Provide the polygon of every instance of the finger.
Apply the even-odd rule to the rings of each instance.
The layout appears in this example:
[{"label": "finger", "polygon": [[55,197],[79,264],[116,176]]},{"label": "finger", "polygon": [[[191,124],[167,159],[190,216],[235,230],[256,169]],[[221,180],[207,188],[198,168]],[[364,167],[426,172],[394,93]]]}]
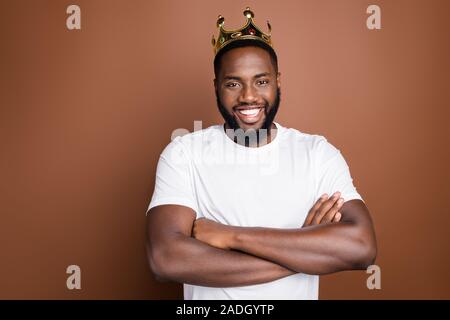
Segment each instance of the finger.
[{"label": "finger", "polygon": [[327,195],[326,193],[322,195],[316,202],[312,208],[313,211],[317,211],[321,206],[328,198],[328,193]]},{"label": "finger", "polygon": [[317,211],[320,207],[328,198],[328,194],[325,193],[320,197],[309,211],[304,223],[303,226],[307,226],[310,225]]},{"label": "finger", "polygon": [[335,192],[331,198],[324,202],[318,210],[313,219],[311,224],[313,225],[320,224],[321,220],[339,198],[340,196],[340,192]]},{"label": "finger", "polygon": [[329,223],[332,221],[336,214],[341,208],[344,202],[344,200],[343,198],[339,198],[333,205],[330,209],[324,216],[321,221],[321,223]]},{"label": "finger", "polygon": [[191,233],[194,237],[197,235],[198,235],[198,231],[204,221],[206,221],[206,218],[204,217],[202,217],[195,220],[194,221]]},{"label": "finger", "polygon": [[342,216],[343,215],[339,212],[337,212],[333,219],[333,222],[339,222],[341,220]]},{"label": "finger", "polygon": [[311,223],[313,225],[321,224],[320,223],[321,221],[326,214],[339,198],[340,194],[340,192],[335,192],[331,197],[322,203],[320,207],[317,211]]},{"label": "finger", "polygon": [[303,227],[306,226],[310,225],[315,215],[315,214],[322,204],[323,202],[327,200],[328,196],[328,194],[323,194],[316,202],[311,209],[310,209],[303,225]]}]

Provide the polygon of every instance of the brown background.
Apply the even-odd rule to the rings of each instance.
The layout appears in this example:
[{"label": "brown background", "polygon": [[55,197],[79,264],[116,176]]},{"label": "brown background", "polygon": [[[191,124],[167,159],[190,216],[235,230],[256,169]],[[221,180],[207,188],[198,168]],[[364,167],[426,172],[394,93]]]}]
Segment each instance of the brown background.
[{"label": "brown background", "polygon": [[[449,1],[99,1],[9,1],[0,2],[1,57],[0,162],[0,252],[0,298],[115,299],[182,298],[181,285],[156,283],[148,269],[144,248],[145,212],[152,195],[157,158],[175,128],[193,129],[193,120],[202,120],[205,127],[222,121],[216,108],[213,87],[211,35],[216,34],[215,21],[219,13],[225,16],[227,27],[239,27],[245,22],[241,12],[248,4],[254,9],[257,23],[265,29],[265,20],[270,18],[282,76],[282,101],[277,121],[305,132],[324,135],[343,152],[350,166],[355,185],[365,199],[374,219],[379,243],[378,263],[382,272],[382,289],[370,291],[366,287],[365,271],[339,273],[321,278],[320,297],[349,299],[450,298],[449,173],[449,95],[450,54],[448,18],[450,11]],[[82,31],[69,31],[66,27],[66,8],[73,2],[81,7]],[[82,271],[82,291],[66,289],[66,266],[78,264]],[[371,4],[380,5],[382,12],[382,30],[366,29],[366,8]]]}]

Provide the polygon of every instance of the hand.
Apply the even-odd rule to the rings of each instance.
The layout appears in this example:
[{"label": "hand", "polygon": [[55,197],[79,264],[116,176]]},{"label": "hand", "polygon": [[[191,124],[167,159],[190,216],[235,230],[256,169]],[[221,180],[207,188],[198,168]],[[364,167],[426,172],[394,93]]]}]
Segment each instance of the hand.
[{"label": "hand", "polygon": [[233,234],[234,227],[216,222],[212,220],[205,218],[199,218],[194,222],[193,231],[193,237],[214,247],[227,250],[231,248],[231,242],[233,238],[234,232]]},{"label": "hand", "polygon": [[344,203],[344,199],[340,198],[341,192],[335,192],[332,197],[328,199],[328,195],[326,194],[322,195],[309,212],[302,227],[314,225],[330,223],[335,222],[339,222],[343,215],[339,211]]}]

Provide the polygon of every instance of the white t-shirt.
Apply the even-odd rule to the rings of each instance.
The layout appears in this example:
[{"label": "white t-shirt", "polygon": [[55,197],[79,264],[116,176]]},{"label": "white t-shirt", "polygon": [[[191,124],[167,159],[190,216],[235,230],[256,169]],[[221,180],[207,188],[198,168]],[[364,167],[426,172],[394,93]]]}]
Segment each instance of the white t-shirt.
[{"label": "white t-shirt", "polygon": [[[148,209],[159,205],[174,204],[190,207],[196,212],[197,218],[205,217],[224,224],[249,227],[301,228],[309,210],[322,194],[340,191],[345,201],[362,198],[354,187],[348,166],[341,153],[322,136],[303,133],[295,129],[282,127],[279,123],[275,123],[278,129],[277,136],[269,143],[259,148],[249,148],[236,143],[227,136],[222,125],[217,125],[176,138],[163,150],[158,163],[154,193]],[[184,284],[184,299],[318,299],[318,288],[319,276],[299,273],[267,283],[241,287],[219,288]]]}]

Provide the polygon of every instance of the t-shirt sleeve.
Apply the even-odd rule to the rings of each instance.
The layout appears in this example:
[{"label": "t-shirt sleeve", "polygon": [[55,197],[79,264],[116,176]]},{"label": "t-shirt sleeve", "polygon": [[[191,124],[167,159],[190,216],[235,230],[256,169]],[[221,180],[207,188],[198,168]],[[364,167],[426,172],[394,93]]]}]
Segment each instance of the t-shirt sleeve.
[{"label": "t-shirt sleeve", "polygon": [[328,142],[326,138],[322,136],[319,136],[316,146],[317,183],[316,200],[323,194],[326,193],[330,196],[337,191],[341,192],[341,197],[346,201],[357,199],[364,201],[361,196],[357,191],[353,183],[349,168],[342,154],[338,149]]},{"label": "t-shirt sleeve", "polygon": [[190,207],[198,214],[198,210],[194,193],[192,178],[191,165],[189,157],[183,146],[179,141],[179,138],[176,138],[166,147],[160,156],[157,166],[155,182],[155,186],[151,201],[148,207],[147,212],[152,208],[161,205],[180,205]]}]

